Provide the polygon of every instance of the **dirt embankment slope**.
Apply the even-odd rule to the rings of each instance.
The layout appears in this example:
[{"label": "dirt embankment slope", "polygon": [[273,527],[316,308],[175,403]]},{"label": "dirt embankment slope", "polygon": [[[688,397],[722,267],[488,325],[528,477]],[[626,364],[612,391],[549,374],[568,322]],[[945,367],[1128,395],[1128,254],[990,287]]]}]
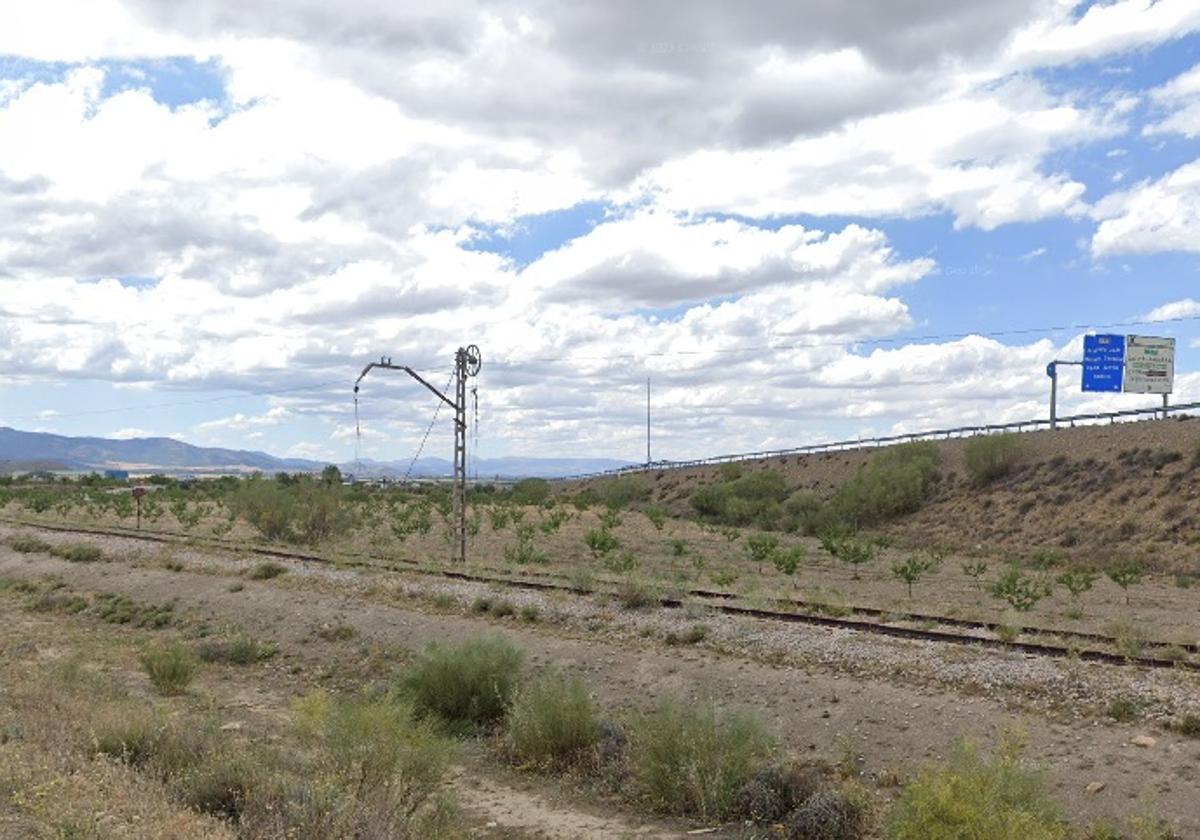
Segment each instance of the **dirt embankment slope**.
[{"label": "dirt embankment slope", "polygon": [[[1023,433],[1019,437],[1020,462],[1010,474],[983,487],[970,482],[963,456],[970,439],[937,440],[940,479],[926,504],[917,512],[885,524],[879,530],[905,542],[998,552],[1028,553],[1047,548],[1060,549],[1076,559],[1096,563],[1123,556],[1142,557],[1159,570],[1171,572],[1200,572],[1200,418],[1181,418]],[[782,472],[793,490],[807,489],[826,497],[871,460],[876,449],[784,456],[741,463],[742,471],[770,469]],[[712,466],[681,470],[653,471],[644,478],[652,487],[651,504],[660,504],[676,515],[691,515],[687,497],[700,485],[720,480],[720,467]],[[596,479],[567,486],[568,492],[595,483]]]}]

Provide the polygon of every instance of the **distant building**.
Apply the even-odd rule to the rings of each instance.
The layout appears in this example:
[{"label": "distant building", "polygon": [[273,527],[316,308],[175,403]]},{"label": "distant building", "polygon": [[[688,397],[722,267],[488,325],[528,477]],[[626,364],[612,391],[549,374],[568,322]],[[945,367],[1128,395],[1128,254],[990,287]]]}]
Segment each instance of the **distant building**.
[{"label": "distant building", "polygon": [[129,473],[127,470],[105,469],[103,474],[104,478],[120,481],[127,481],[129,478]]}]

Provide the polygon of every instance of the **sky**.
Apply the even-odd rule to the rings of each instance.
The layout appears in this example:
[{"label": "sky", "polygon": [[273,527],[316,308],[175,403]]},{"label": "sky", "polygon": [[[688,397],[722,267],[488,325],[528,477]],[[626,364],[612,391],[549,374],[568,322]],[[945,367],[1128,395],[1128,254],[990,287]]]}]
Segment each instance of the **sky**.
[{"label": "sky", "polygon": [[[376,0],[44,0],[0,6],[0,425],[72,435],[154,436],[331,461],[410,459],[433,422],[424,454],[450,456],[452,428],[433,396],[402,373],[374,370],[363,382],[356,425],[352,385],[365,363],[386,355],[445,387],[456,347],[478,344],[483,360],[470,410],[476,454],[645,459],[646,379],[651,385],[653,459],[677,459],[958,425],[1032,419],[1048,415],[1047,361],[1080,359],[1086,332],[1116,332],[1177,338],[1175,402],[1200,401],[1200,0],[845,0],[498,2],[387,3]],[[1060,378],[1060,414],[1152,406],[1157,397],[1081,392],[1076,368]]]}]

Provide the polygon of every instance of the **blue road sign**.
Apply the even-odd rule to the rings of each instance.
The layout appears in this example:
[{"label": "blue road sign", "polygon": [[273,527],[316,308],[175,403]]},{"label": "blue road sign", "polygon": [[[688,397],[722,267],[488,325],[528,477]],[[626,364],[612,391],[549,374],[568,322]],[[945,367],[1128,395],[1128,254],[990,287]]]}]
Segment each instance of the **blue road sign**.
[{"label": "blue road sign", "polygon": [[1122,392],[1125,357],[1125,335],[1108,335],[1087,335],[1084,339],[1084,351],[1082,381],[1082,390],[1086,392]]}]

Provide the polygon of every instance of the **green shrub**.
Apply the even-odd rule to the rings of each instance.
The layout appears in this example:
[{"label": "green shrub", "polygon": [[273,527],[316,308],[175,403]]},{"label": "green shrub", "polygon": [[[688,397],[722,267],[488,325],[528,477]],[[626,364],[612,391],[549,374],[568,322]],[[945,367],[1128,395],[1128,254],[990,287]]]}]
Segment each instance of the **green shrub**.
[{"label": "green shrub", "polygon": [[143,667],[157,691],[165,695],[178,694],[184,691],[196,672],[197,662],[190,650],[178,644],[161,647],[154,647],[146,650],[141,657]]},{"label": "green shrub", "polygon": [[272,657],[276,651],[273,647],[261,644],[251,637],[244,635],[238,635],[228,639],[206,639],[197,644],[196,651],[198,658],[202,661],[211,663],[216,662],[237,665],[248,665]]},{"label": "green shrub", "polygon": [[756,534],[748,537],[745,545],[746,551],[751,561],[759,565],[769,561],[777,551],[779,546],[778,539],[773,536],[762,534]]},{"label": "green shrub", "polygon": [[976,484],[983,485],[1007,475],[1021,458],[1021,444],[1016,433],[1004,433],[996,435],[986,435],[971,438],[964,447],[964,460],[967,473]]},{"label": "green shrub", "polygon": [[616,600],[626,609],[634,610],[656,605],[660,603],[658,595],[648,584],[631,578],[627,578],[618,585],[615,594]]},{"label": "green shrub", "polygon": [[585,534],[584,541],[594,557],[603,557],[620,546],[620,542],[611,532],[608,528],[603,527],[596,529],[591,529]]},{"label": "green shrub", "polygon": [[732,814],[738,793],[754,775],[775,747],[775,741],[757,716],[743,711],[722,711],[709,704],[698,704],[678,699],[664,699],[654,710],[635,716],[631,723],[630,756],[635,778],[653,808],[670,813],[687,815],[704,820],[722,819]]},{"label": "green shrub", "polygon": [[764,528],[773,528],[779,525],[783,517],[781,504],[788,496],[786,480],[782,473],[770,469],[742,475],[735,479],[699,487],[689,496],[689,502],[703,520],[733,526],[744,526],[755,524]]},{"label": "green shrub", "polygon": [[1105,570],[1105,574],[1124,591],[1126,604],[1130,603],[1129,587],[1138,583],[1144,572],[1144,565],[1136,559],[1123,559],[1114,562]]},{"label": "green shrub", "polygon": [[452,727],[467,728],[488,724],[502,717],[515,692],[524,655],[508,641],[499,637],[483,637],[455,646],[432,645],[406,671],[401,678],[400,687],[411,700],[418,716],[433,715]]},{"label": "green shrub", "polygon": [[848,481],[836,490],[819,513],[811,518],[810,534],[833,526],[853,530],[878,523],[894,517],[916,511],[922,505],[937,474],[938,452],[933,443],[913,442],[883,449],[876,453],[869,464],[862,468]]},{"label": "green shrub", "polygon": [[1112,698],[1105,707],[1105,715],[1115,721],[1120,722],[1131,722],[1140,718],[1145,704],[1141,699],[1127,695],[1119,695]]},{"label": "green shrub", "polygon": [[1046,793],[1042,774],[1024,766],[1020,760],[1018,743],[1008,737],[991,757],[983,755],[973,746],[964,742],[947,762],[928,767],[902,789],[885,834],[891,840],[961,840],[965,838],[986,838],[990,840],[1067,840],[1070,831]]},{"label": "green shrub", "polygon": [[1026,612],[1033,608],[1039,601],[1051,594],[1052,586],[1047,581],[1026,576],[1016,567],[1011,567],[991,586],[991,592],[994,597],[1007,601],[1013,608],[1020,612]]},{"label": "green shrub", "polygon": [[279,563],[272,561],[260,561],[249,571],[247,576],[251,579],[256,580],[268,580],[284,574],[288,571],[287,567]]},{"label": "green shrub", "polygon": [[174,785],[181,800],[188,807],[196,811],[233,822],[238,819],[249,796],[260,779],[260,772],[256,763],[251,757],[236,751],[223,749],[206,754],[199,764],[177,778]]},{"label": "green shrub", "polygon": [[510,491],[510,497],[513,502],[520,505],[539,505],[550,497],[550,484],[544,478],[526,478],[517,482]]},{"label": "green shrub", "polygon": [[806,490],[800,490],[789,496],[783,504],[782,519],[783,528],[789,532],[796,531],[807,533],[814,533],[817,529],[817,525],[824,502],[813,492]]},{"label": "green shrub", "polygon": [[602,504],[611,508],[619,509],[627,507],[632,504],[644,501],[650,497],[651,489],[645,477],[640,475],[630,475],[611,478],[602,482],[596,487],[595,498]]},{"label": "green shrub", "polygon": [[556,672],[548,672],[535,679],[517,693],[508,714],[508,733],[514,755],[520,760],[545,766],[568,761],[596,743],[600,730],[596,709],[583,682],[575,677],[567,677]]},{"label": "green shrub", "polygon": [[99,547],[88,543],[76,543],[55,548],[52,552],[69,562],[78,563],[86,563],[97,562],[103,559],[103,553]]},{"label": "green shrub", "polygon": [[904,560],[893,564],[892,568],[893,576],[907,585],[908,598],[912,599],[912,586],[924,575],[939,568],[942,561],[940,554],[930,552],[924,556],[918,555],[911,555]]},{"label": "green shrub", "polygon": [[96,754],[101,754],[137,768],[146,765],[155,755],[164,735],[164,726],[150,710],[112,710],[92,728],[92,744]]},{"label": "green shrub", "polygon": [[708,634],[708,629],[706,625],[702,624],[694,624],[686,630],[679,633],[670,630],[664,637],[665,643],[671,646],[680,645],[690,645],[697,644],[705,639]]},{"label": "green shrub", "polygon": [[1170,728],[1182,735],[1191,738],[1200,738],[1200,714],[1193,712],[1188,712],[1183,714],[1170,724]]},{"label": "green shrub", "polygon": [[9,539],[8,544],[15,551],[21,553],[53,553],[53,547],[48,543],[36,537],[29,535],[18,535]]},{"label": "green shrub", "polygon": [[298,729],[304,738],[319,748],[319,763],[344,785],[365,799],[383,793],[409,811],[415,811],[433,797],[457,752],[454,743],[437,733],[430,722],[417,719],[411,706],[394,696],[334,697],[321,691],[299,699],[294,707]]},{"label": "green shrub", "polygon": [[506,546],[503,551],[504,558],[508,562],[520,565],[547,565],[550,561],[549,556],[534,546],[535,526],[528,524],[521,524],[516,527],[517,543],[512,546]]},{"label": "green shrub", "polygon": [[351,514],[343,502],[345,488],[339,484],[328,484],[305,477],[293,477],[282,474],[274,479],[253,478],[245,480],[230,496],[228,502],[231,510],[246,521],[268,540],[279,540],[314,545],[345,533],[351,525]]}]

